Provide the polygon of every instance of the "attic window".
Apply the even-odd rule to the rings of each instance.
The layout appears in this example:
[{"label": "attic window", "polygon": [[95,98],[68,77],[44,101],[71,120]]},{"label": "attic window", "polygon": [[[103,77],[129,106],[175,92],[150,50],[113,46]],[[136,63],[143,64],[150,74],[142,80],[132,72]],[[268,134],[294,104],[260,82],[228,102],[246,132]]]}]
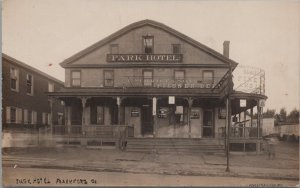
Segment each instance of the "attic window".
[{"label": "attic window", "polygon": [[173,54],[180,54],[181,48],[180,49],[180,44],[173,44],[172,46],[173,50]]},{"label": "attic window", "polygon": [[110,53],[113,54],[119,54],[119,45],[117,44],[111,44],[110,47]]},{"label": "attic window", "polygon": [[143,36],[143,49],[144,53],[149,54],[153,53],[154,49],[153,50],[153,45],[154,37],[152,36],[150,36],[146,35],[148,36]]}]

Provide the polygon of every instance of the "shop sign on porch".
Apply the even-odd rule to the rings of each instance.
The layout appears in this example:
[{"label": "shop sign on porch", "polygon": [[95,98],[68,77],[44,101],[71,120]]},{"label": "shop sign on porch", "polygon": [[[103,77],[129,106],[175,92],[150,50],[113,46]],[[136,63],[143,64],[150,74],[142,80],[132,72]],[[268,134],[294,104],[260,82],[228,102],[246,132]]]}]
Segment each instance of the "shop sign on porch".
[{"label": "shop sign on porch", "polygon": [[226,108],[219,108],[219,112],[218,115],[219,119],[226,119],[226,117],[227,113]]},{"label": "shop sign on porch", "polygon": [[139,117],[139,111],[136,109],[132,109],[131,112],[131,117]]},{"label": "shop sign on porch", "polygon": [[240,99],[240,107],[246,107],[247,106],[247,102],[246,99]]},{"label": "shop sign on porch", "polygon": [[159,108],[158,117],[161,118],[167,118],[168,112],[168,108],[166,107],[161,107]]},{"label": "shop sign on porch", "polygon": [[259,99],[259,107],[264,107],[265,105],[265,100],[261,99],[260,101]]},{"label": "shop sign on porch", "polygon": [[153,106],[152,104],[153,108],[152,110],[153,114],[151,115],[155,116],[156,114],[156,107],[157,101],[156,97],[153,97]]},{"label": "shop sign on porch", "polygon": [[190,119],[199,119],[200,117],[200,113],[198,109],[193,109],[192,108],[191,113]]},{"label": "shop sign on porch", "polygon": [[169,96],[169,101],[168,99],[169,104],[175,104],[175,96]]}]

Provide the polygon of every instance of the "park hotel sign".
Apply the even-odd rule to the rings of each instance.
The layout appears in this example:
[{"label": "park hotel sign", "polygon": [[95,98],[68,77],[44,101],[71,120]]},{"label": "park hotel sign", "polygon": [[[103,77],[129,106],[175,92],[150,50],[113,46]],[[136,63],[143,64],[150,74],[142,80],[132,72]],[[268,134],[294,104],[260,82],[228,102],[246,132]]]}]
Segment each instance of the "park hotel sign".
[{"label": "park hotel sign", "polygon": [[183,58],[183,55],[181,54],[107,54],[107,62],[116,63],[135,63],[142,62],[164,62],[169,63],[167,62],[174,63],[174,62],[177,63],[182,62]]}]

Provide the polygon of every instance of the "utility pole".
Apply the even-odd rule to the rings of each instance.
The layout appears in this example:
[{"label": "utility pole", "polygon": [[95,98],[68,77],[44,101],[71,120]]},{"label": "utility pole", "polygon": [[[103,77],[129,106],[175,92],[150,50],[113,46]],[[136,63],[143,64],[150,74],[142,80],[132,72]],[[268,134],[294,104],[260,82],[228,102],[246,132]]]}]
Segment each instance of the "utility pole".
[{"label": "utility pole", "polygon": [[226,145],[227,143],[226,150],[226,157],[227,159],[226,172],[230,172],[229,165],[229,160],[230,142],[230,138],[231,120],[231,94],[233,85],[232,84],[232,70],[231,63],[229,63],[229,78],[228,89],[228,93],[226,101],[227,113],[227,129],[226,134],[227,132],[226,139]]}]

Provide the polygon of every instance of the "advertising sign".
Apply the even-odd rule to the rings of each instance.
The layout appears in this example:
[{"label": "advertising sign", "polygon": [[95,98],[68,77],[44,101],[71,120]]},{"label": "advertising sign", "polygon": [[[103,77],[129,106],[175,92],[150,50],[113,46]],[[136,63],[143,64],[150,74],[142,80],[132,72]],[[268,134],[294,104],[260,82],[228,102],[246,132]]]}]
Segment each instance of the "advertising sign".
[{"label": "advertising sign", "polygon": [[235,69],[233,73],[234,77],[233,78],[234,86],[234,90],[249,93],[261,94],[264,95],[265,93],[265,71],[259,68],[248,66],[246,66],[238,65],[236,69]]},{"label": "advertising sign", "polygon": [[151,114],[155,116],[156,114],[156,107],[157,101],[156,97],[153,97],[153,106],[152,104],[153,108],[152,110],[153,114]]},{"label": "advertising sign", "polygon": [[117,62],[127,63],[138,62],[182,62],[183,56],[182,54],[107,54],[107,62],[112,62],[110,63]]},{"label": "advertising sign", "polygon": [[175,96],[169,96],[169,101],[168,99],[169,104],[175,104]]},{"label": "advertising sign", "polygon": [[247,106],[247,102],[246,99],[240,99],[240,107],[246,107]]}]

